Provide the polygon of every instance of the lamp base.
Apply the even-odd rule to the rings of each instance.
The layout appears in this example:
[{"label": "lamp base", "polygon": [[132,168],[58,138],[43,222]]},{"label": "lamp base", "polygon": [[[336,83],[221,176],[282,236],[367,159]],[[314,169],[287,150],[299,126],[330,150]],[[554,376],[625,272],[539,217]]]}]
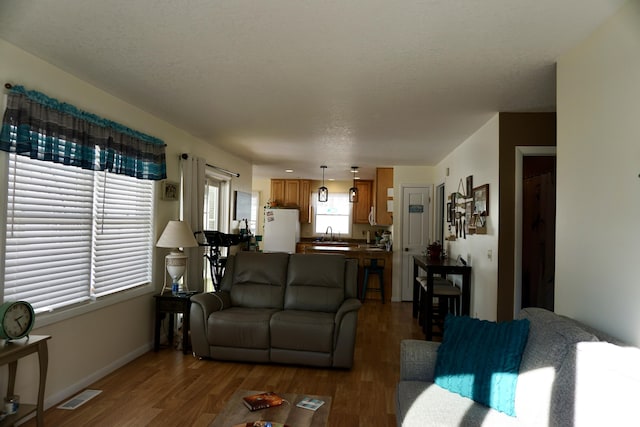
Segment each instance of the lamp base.
[{"label": "lamp base", "polygon": [[[187,262],[187,257],[181,250],[174,250],[165,256],[165,269],[164,282],[161,294],[163,294],[167,289],[167,273],[172,278],[171,289],[174,295],[178,293],[179,289],[179,281],[186,272]],[[183,280],[183,284],[184,290],[189,291],[186,280]]]}]

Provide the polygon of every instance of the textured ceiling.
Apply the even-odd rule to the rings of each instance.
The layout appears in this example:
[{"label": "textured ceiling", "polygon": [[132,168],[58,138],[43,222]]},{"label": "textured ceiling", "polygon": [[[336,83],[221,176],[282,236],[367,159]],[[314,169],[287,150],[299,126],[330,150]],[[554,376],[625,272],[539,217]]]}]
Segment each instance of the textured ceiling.
[{"label": "textured ceiling", "polygon": [[434,165],[499,111],[553,111],[555,107],[555,59],[587,36],[620,7],[624,0],[350,0],[230,0],[226,1],[124,0],[87,1],[83,0],[1,0],[0,5],[0,37],[9,42],[197,136],[252,162],[255,176],[282,176],[285,168],[295,169],[295,176],[318,179],[321,175],[320,165],[327,164],[326,178],[350,179],[349,166],[358,164],[364,177],[371,177],[374,166],[409,165]]}]

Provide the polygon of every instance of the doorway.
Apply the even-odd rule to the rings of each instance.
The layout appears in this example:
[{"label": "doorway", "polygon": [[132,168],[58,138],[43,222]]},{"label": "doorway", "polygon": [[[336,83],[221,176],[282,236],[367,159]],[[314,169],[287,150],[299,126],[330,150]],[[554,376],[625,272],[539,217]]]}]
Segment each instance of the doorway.
[{"label": "doorway", "polygon": [[542,307],[553,311],[554,307],[555,242],[556,178],[556,147],[537,147],[529,146],[527,147],[516,147],[516,186],[515,197],[516,203],[514,275],[514,295],[513,306],[515,319],[523,307]]},{"label": "doorway", "polygon": [[555,236],[556,196],[556,158],[552,156],[525,156],[523,160],[523,188],[522,255],[522,289],[521,308],[530,307],[539,307],[554,311]]},{"label": "doorway", "polygon": [[445,184],[443,183],[436,186],[435,195],[436,199],[435,208],[435,233],[434,231],[435,239],[433,240],[439,241],[444,247],[444,243],[445,215]]},{"label": "doorway", "polygon": [[431,187],[425,186],[402,186],[402,264],[401,297],[402,301],[413,301],[413,256],[421,254],[426,248],[430,241],[429,217],[431,197],[430,198]]},{"label": "doorway", "polygon": [[[218,231],[225,233],[229,233],[230,187],[230,178],[219,174],[209,168],[205,172],[205,182],[203,212],[203,230]],[[214,281],[211,269],[211,259],[203,264],[204,292],[211,292],[215,290]],[[220,256],[225,259],[229,254],[229,247],[220,247]]]}]

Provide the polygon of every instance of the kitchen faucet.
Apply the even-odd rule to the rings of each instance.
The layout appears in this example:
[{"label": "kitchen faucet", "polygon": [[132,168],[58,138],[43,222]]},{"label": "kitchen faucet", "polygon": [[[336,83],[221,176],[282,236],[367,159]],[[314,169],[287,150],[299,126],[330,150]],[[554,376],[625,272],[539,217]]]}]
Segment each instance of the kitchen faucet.
[{"label": "kitchen faucet", "polygon": [[331,231],[330,238],[331,236],[330,241],[333,241],[334,237],[333,234],[333,230],[331,226],[328,226],[323,237],[323,241],[327,236],[328,232],[329,234],[329,230]]}]

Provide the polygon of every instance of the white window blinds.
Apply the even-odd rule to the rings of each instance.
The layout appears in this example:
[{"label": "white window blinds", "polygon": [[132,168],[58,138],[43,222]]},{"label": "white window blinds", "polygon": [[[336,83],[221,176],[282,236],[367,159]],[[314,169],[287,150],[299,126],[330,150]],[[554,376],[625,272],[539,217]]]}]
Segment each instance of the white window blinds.
[{"label": "white window blinds", "polygon": [[72,167],[63,167],[54,163],[39,161],[11,154],[9,164],[4,300],[27,300],[39,311],[56,308],[62,305],[80,302],[90,297],[88,284],[91,270],[91,236],[89,232],[92,220],[93,185],[92,172]]},{"label": "white window blinds", "polygon": [[151,261],[153,246],[152,214],[153,202],[152,181],[134,179],[126,176],[103,172],[96,172],[93,268],[92,280],[96,297],[151,282]]},{"label": "white window blinds", "polygon": [[28,300],[37,312],[51,310],[150,282],[153,209],[153,182],[100,172],[95,172],[9,154],[7,217],[5,251],[4,300]]}]

